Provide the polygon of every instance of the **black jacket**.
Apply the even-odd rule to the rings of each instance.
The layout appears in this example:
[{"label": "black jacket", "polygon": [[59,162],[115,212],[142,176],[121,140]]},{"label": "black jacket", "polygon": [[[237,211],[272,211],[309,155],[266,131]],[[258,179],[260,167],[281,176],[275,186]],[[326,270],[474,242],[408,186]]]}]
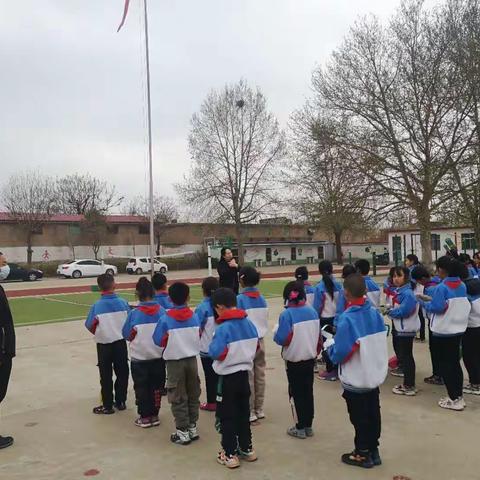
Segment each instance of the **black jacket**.
[{"label": "black jacket", "polygon": [[217,267],[217,271],[219,275],[219,286],[222,287],[231,288],[237,295],[239,291],[239,279],[238,277],[239,267],[230,267],[228,263],[222,258],[219,262]]},{"label": "black jacket", "polygon": [[14,329],[13,320],[6,295],[2,287],[0,285],[0,361],[5,358],[11,358],[15,357],[16,343],[15,331]]}]

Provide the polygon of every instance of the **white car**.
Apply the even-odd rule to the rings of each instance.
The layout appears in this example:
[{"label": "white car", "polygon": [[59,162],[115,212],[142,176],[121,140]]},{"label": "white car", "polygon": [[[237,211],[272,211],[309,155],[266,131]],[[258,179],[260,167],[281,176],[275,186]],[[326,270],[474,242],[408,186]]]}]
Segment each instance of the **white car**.
[{"label": "white car", "polygon": [[74,260],[58,266],[56,274],[69,278],[93,277],[105,273],[115,276],[118,272],[117,266],[106,264],[105,262],[91,259],[81,259],[79,260]]},{"label": "white car", "polygon": [[[127,274],[136,274],[138,275],[152,272],[151,271],[151,259],[148,257],[132,257],[127,264],[126,268]],[[169,270],[166,264],[154,259],[154,272],[166,273]]]}]

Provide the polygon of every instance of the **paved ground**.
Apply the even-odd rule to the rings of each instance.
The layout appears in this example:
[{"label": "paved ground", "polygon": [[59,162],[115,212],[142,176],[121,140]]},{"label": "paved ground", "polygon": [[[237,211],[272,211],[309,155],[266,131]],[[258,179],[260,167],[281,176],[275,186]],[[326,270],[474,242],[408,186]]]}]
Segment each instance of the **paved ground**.
[{"label": "paved ground", "polygon": [[[395,380],[390,376],[382,390],[383,435],[381,450],[385,466],[366,471],[342,465],[339,461],[340,454],[352,449],[353,433],[347,418],[339,384],[316,381],[315,390],[316,416],[314,426],[317,434],[313,439],[297,440],[286,436],[285,431],[291,422],[285,374],[279,350],[269,338],[267,342],[268,369],[266,411],[268,418],[259,426],[254,428],[254,443],[260,459],[254,464],[243,465],[238,471],[230,472],[216,464],[215,455],[219,446],[219,438],[214,429],[212,414],[202,413],[199,424],[202,439],[187,448],[169,443],[172,421],[169,407],[165,404],[161,412],[162,426],[146,431],[134,427],[133,393],[129,398],[129,410],[102,419],[90,413],[92,406],[97,405],[99,392],[94,345],[80,322],[18,328],[18,356],[15,361],[10,391],[2,407],[1,432],[15,434],[16,446],[0,452],[0,480],[80,480],[88,470],[98,470],[98,480],[218,479],[255,478],[259,480],[282,479],[389,480],[398,475],[408,476],[412,480],[478,480],[478,430],[480,410],[480,398],[467,398],[468,409],[463,412],[447,412],[437,407],[436,402],[444,390],[419,383],[420,394],[413,398],[398,397],[390,393]],[[415,344],[419,380],[429,373],[426,344]],[[272,327],[281,308],[281,300],[272,300]]]}]

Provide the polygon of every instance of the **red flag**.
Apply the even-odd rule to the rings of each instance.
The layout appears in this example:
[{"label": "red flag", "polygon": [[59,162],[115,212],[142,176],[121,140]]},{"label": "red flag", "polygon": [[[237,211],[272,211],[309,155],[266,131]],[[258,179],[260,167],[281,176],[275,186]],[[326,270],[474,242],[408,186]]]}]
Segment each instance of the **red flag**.
[{"label": "red flag", "polygon": [[124,10],[122,19],[120,24],[117,30],[117,34],[123,26],[125,22],[128,12],[130,0],[125,0]]}]

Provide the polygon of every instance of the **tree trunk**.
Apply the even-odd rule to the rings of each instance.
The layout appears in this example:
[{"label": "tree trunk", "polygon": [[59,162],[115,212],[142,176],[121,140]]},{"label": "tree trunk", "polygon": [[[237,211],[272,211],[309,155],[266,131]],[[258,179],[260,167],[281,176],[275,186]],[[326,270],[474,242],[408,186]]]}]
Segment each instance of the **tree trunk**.
[{"label": "tree trunk", "polygon": [[32,244],[32,235],[30,231],[27,235],[27,265],[30,267],[32,263],[32,257],[33,253]]},{"label": "tree trunk", "polygon": [[244,250],[243,233],[243,229],[241,224],[236,224],[236,233],[238,249],[238,264],[241,266],[245,265],[244,264]]},{"label": "tree trunk", "polygon": [[476,221],[475,223],[474,221],[473,225],[475,244],[474,253],[480,251],[480,221]]},{"label": "tree trunk", "polygon": [[160,245],[161,239],[161,237],[159,232],[156,232],[156,255],[158,256],[160,255],[160,251],[161,243]]},{"label": "tree trunk", "polygon": [[343,265],[342,243],[341,236],[342,236],[342,232],[334,232],[335,238],[336,256],[337,262],[339,265]]},{"label": "tree trunk", "polygon": [[422,211],[417,213],[417,216],[420,233],[420,238],[422,253],[422,263],[428,266],[432,265],[431,233],[430,212],[426,209]]}]

